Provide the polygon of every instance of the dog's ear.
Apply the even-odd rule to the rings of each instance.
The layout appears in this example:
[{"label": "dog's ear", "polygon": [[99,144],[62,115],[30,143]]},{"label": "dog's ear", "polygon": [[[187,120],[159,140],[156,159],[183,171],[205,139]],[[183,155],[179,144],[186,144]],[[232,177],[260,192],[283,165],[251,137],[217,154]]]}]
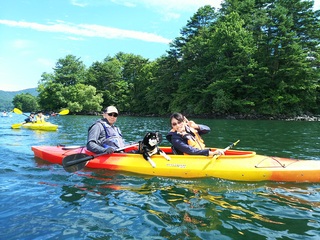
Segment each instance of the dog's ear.
[{"label": "dog's ear", "polygon": [[148,138],[150,136],[151,132],[147,132],[144,138]]},{"label": "dog's ear", "polygon": [[144,137],[142,141],[143,141],[144,144],[147,144],[149,136],[150,136],[150,132],[147,132]]},{"label": "dog's ear", "polygon": [[143,147],[144,145],[142,141],[140,141],[138,142],[139,146],[138,149],[138,153],[143,153]]},{"label": "dog's ear", "polygon": [[162,135],[163,134],[159,133],[159,131],[156,131],[155,133],[158,140],[159,145],[162,141]]}]

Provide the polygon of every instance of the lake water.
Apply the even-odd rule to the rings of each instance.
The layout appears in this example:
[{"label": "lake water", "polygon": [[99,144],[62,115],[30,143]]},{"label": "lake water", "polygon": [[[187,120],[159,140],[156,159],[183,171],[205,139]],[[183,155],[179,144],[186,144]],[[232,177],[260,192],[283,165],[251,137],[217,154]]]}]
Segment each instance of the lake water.
[{"label": "lake water", "polygon": [[[68,116],[53,117],[48,121],[60,125],[57,132],[34,131],[25,129],[15,130],[10,128],[11,124],[21,122],[25,117],[13,113],[13,117],[0,117],[0,159],[1,163],[0,174],[0,239],[164,239],[313,239],[320,239],[320,184],[268,182],[235,182],[212,178],[200,179],[180,179],[144,176],[103,170],[85,169],[75,173],[67,173],[61,166],[50,164],[34,158],[31,145],[85,145],[87,130],[91,123],[100,117],[88,116]],[[223,148],[240,139],[237,149],[254,150],[259,154],[283,157],[320,160],[320,122],[301,122],[195,119],[199,123],[209,125],[213,131],[204,137],[208,146]],[[164,136],[169,129],[169,118],[145,118],[119,116],[118,123],[128,143],[140,141],[147,131],[159,130]],[[164,139],[162,145],[169,145]]]}]

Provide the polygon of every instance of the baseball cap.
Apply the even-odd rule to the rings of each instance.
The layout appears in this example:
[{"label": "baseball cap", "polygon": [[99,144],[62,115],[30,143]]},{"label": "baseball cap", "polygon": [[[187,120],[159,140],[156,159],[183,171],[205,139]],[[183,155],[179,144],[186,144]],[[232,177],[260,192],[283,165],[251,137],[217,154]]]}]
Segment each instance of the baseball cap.
[{"label": "baseball cap", "polygon": [[116,107],[114,106],[109,106],[103,111],[106,113],[117,113],[118,115],[118,111]]}]

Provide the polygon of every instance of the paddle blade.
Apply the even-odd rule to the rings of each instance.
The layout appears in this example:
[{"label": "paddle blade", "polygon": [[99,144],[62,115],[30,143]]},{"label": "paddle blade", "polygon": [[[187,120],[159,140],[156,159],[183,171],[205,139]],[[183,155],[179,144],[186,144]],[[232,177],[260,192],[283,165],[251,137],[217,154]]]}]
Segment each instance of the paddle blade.
[{"label": "paddle blade", "polygon": [[22,123],[18,123],[16,124],[12,124],[11,127],[13,129],[17,129],[22,128],[20,127],[24,124]]},{"label": "paddle blade", "polygon": [[14,107],[13,112],[17,114],[22,114],[23,113],[20,109],[16,108],[15,109]]},{"label": "paddle blade", "polygon": [[69,110],[67,109],[65,109],[61,111],[60,110],[59,115],[65,115],[69,114]]},{"label": "paddle blade", "polygon": [[233,146],[237,145],[240,141],[241,140],[237,140],[233,145]]},{"label": "paddle blade", "polygon": [[68,172],[75,172],[80,170],[84,168],[89,160],[93,157],[83,153],[79,153],[77,154],[73,154],[65,157],[62,162],[63,168]]}]

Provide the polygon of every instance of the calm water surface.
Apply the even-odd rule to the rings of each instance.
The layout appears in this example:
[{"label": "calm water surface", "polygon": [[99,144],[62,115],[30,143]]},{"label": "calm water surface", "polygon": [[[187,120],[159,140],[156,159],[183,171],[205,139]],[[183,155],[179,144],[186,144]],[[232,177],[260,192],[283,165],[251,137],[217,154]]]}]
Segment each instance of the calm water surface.
[{"label": "calm water surface", "polygon": [[[307,184],[259,182],[255,183],[235,182],[211,178],[203,179],[179,179],[143,176],[111,171],[85,169],[74,174],[66,173],[61,166],[50,164],[34,158],[31,145],[85,145],[88,126],[99,117],[77,116],[63,116],[51,118],[50,122],[58,124],[60,129],[55,132],[43,132],[24,129],[14,130],[10,128],[11,124],[23,121],[24,116],[14,114],[10,117],[0,117],[0,159],[1,163],[0,174],[0,239],[223,239],[320,239],[320,184]],[[194,119],[198,122],[209,125],[213,131],[204,137],[207,145],[222,148],[239,139],[238,149],[255,151],[261,154],[274,156],[320,160],[320,122],[251,121]],[[169,129],[168,118],[140,118],[119,116],[118,123],[128,143],[141,140],[147,131],[158,130],[165,135]],[[161,145],[169,145],[165,140]]]}]

